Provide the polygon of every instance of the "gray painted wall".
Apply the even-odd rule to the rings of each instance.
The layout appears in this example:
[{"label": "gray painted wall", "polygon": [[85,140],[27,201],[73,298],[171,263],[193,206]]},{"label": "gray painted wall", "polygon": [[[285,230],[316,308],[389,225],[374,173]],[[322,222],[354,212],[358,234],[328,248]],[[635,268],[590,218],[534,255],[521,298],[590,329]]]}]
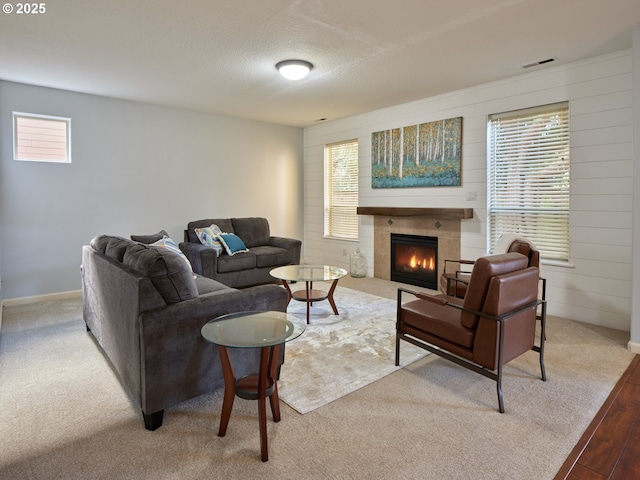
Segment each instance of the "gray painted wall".
[{"label": "gray painted wall", "polygon": [[[186,223],[194,219],[239,216],[263,216],[269,219],[272,234],[303,239],[302,163],[303,139],[302,129],[163,107],[9,82],[0,81],[0,271],[2,283],[1,298],[8,299],[76,290],[80,288],[81,247],[97,235],[104,233],[126,236],[166,229],[177,242],[181,241]],[[72,164],[59,164],[13,161],[12,111],[71,117]]]}]

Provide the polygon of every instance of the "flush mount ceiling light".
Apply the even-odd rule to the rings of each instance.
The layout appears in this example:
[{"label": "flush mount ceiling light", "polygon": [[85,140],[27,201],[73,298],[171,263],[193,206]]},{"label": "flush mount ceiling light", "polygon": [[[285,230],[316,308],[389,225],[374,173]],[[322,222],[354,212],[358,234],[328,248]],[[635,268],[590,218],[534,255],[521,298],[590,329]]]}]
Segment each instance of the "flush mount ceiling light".
[{"label": "flush mount ceiling light", "polygon": [[276,67],[282,76],[290,80],[299,80],[307,76],[310,71],[314,66],[309,62],[301,60],[286,60],[280,62],[276,64]]}]

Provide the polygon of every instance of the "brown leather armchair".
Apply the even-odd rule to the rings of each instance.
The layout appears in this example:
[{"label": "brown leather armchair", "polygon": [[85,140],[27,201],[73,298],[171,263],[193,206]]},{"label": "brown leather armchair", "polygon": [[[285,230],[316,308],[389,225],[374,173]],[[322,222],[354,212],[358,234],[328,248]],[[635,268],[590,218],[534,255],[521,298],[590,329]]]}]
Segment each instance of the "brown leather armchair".
[{"label": "brown leather armchair", "polygon": [[[406,341],[496,381],[499,406],[499,412],[504,413],[502,386],[503,365],[531,349],[539,353],[542,380],[546,381],[544,361],[544,342],[546,323],[546,301],[538,298],[539,271],[537,267],[528,267],[529,258],[519,253],[507,253],[479,258],[473,266],[464,300],[448,295],[431,295],[398,288],[395,365],[399,366],[400,354],[400,340]],[[536,311],[541,304],[541,327],[540,346],[535,345],[536,329]],[[403,295],[412,294],[416,299],[403,303]]]},{"label": "brown leather armchair", "polygon": [[[440,289],[442,293],[460,298],[464,298],[466,293],[471,271],[475,262],[471,260],[444,260],[444,270],[440,277]],[[507,252],[515,252],[523,254],[529,259],[528,266],[540,268],[540,255],[538,250],[529,243],[522,239],[515,239],[508,247]],[[545,299],[546,291],[546,280],[541,277],[542,285],[542,291],[541,298]]]}]

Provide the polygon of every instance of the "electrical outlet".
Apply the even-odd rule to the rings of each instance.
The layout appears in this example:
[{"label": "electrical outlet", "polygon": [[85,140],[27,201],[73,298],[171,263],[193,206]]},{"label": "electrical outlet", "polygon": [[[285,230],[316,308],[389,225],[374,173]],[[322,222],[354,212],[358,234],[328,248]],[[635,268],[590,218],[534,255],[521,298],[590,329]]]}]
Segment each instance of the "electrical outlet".
[{"label": "electrical outlet", "polygon": [[477,192],[475,191],[468,191],[467,194],[466,200],[469,201],[476,201],[477,199]]},{"label": "electrical outlet", "polygon": [[347,256],[348,255],[347,250],[345,247],[343,250],[343,256]]}]

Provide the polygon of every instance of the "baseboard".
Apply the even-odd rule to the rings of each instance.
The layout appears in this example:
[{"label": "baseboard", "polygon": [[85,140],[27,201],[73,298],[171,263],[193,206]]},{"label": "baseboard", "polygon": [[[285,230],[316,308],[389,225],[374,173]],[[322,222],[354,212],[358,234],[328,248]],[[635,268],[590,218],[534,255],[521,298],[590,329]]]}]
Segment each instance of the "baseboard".
[{"label": "baseboard", "polygon": [[82,295],[82,290],[75,290],[73,291],[61,292],[49,294],[9,299],[2,300],[2,307],[10,307],[17,306],[39,302],[44,301],[77,297]]},{"label": "baseboard", "polygon": [[629,341],[627,347],[629,351],[636,354],[640,354],[640,343],[637,343]]}]

